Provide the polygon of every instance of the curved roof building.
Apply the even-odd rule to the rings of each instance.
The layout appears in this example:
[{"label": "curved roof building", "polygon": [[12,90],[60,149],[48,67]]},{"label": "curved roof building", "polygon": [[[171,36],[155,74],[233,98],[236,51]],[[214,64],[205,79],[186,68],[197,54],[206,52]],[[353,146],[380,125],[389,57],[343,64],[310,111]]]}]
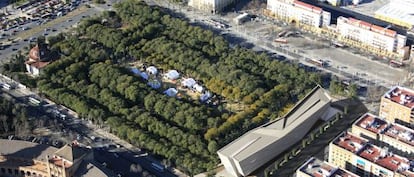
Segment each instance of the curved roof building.
[{"label": "curved roof building", "polygon": [[25,141],[15,140],[0,139],[0,176],[15,177],[27,176],[40,177],[70,177],[74,176],[78,177],[82,176],[89,177],[103,177],[108,176],[105,172],[98,168],[93,160],[93,154],[91,150],[79,147],[75,144],[70,145],[66,145],[59,149],[46,145],[29,142]]},{"label": "curved roof building", "polygon": [[283,117],[277,120],[265,124],[246,133],[221,149],[217,152],[221,161],[227,172],[233,176],[247,176],[249,175],[299,141],[309,132],[317,120],[330,117],[331,112],[335,112],[331,106],[331,98],[323,89],[317,86],[304,98],[292,108],[292,110]]}]

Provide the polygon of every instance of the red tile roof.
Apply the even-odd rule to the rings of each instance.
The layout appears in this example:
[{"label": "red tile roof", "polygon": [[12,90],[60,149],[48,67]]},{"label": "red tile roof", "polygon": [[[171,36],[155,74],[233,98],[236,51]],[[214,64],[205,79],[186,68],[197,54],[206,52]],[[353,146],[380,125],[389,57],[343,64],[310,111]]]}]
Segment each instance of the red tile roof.
[{"label": "red tile roof", "polygon": [[358,151],[364,147],[367,142],[367,141],[359,137],[358,137],[346,132],[347,133],[345,133],[334,141],[333,143],[345,149],[354,153],[358,152]]},{"label": "red tile roof", "polygon": [[295,6],[300,7],[307,10],[318,13],[322,13],[322,9],[316,6],[314,6],[310,4],[305,3],[297,0],[295,0],[294,3]]},{"label": "red tile roof", "polygon": [[382,133],[388,126],[388,123],[385,121],[369,113],[362,115],[361,118],[354,124],[357,126],[375,133],[378,134]]},{"label": "red tile roof", "polygon": [[367,22],[352,18],[348,18],[347,21],[348,23],[358,27],[360,27],[374,32],[386,35],[387,36],[393,37],[397,34],[396,31],[395,31],[385,28],[376,25],[370,24],[372,23]]}]

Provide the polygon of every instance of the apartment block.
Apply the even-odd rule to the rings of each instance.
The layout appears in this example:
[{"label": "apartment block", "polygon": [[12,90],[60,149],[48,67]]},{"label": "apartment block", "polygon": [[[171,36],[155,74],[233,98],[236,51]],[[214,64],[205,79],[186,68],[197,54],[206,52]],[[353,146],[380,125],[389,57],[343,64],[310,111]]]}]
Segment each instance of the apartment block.
[{"label": "apartment block", "polygon": [[330,25],[331,17],[330,12],[325,11],[318,7],[300,1],[294,0],[296,1],[288,0],[275,0],[271,1],[267,1],[267,10],[269,10],[272,16],[274,16],[279,19],[284,20],[290,23],[297,23],[303,25],[307,25],[315,27],[319,27],[326,26]]},{"label": "apartment block", "polygon": [[357,177],[359,176],[342,168],[340,168],[329,163],[318,159],[313,157],[312,157],[307,161],[300,167],[296,170],[296,177]]},{"label": "apartment block", "polygon": [[223,11],[225,8],[231,4],[236,2],[236,0],[189,0],[188,5],[197,9],[208,12],[214,13]]},{"label": "apartment block", "polygon": [[410,127],[414,126],[414,110],[413,112],[414,104],[414,91],[410,89],[398,86],[395,86],[381,97],[380,109],[379,116],[382,117],[391,122],[396,122],[406,126]]},{"label": "apartment block", "polygon": [[379,146],[384,147],[388,147],[396,152],[401,152],[398,154],[406,154],[412,156],[414,153],[414,130],[404,126],[395,123],[391,123],[379,117],[369,113],[366,113],[357,120],[352,126],[352,133],[358,136],[368,139],[372,143]]},{"label": "apartment block", "polygon": [[341,16],[337,18],[337,31],[339,38],[343,41],[352,41],[358,44],[362,44],[371,47],[376,53],[385,52],[398,54],[400,56],[407,56],[406,43],[407,37],[399,34],[395,31],[385,28],[363,21],[352,18],[347,18]]},{"label": "apartment block", "polygon": [[386,147],[382,148],[369,143],[367,139],[359,137],[348,132],[344,132],[332,141],[329,146],[329,160],[328,162],[341,168],[344,168],[360,176],[370,176],[393,177],[414,177],[414,161],[402,156],[396,155],[391,152]]}]

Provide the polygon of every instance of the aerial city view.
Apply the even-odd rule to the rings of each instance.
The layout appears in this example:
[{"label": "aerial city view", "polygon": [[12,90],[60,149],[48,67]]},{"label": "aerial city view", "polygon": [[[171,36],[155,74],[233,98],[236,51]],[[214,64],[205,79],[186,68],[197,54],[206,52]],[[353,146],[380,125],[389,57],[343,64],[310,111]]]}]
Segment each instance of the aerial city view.
[{"label": "aerial city view", "polygon": [[0,0],[0,177],[248,177],[414,177],[414,0]]}]

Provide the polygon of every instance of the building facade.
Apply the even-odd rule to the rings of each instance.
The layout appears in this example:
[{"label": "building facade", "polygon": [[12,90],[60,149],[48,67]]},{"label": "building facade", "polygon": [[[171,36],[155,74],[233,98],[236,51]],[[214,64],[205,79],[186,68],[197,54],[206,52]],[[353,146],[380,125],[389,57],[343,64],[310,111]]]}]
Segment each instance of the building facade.
[{"label": "building facade", "polygon": [[414,114],[413,110],[414,106],[414,91],[410,89],[398,86],[395,86],[381,97],[380,109],[379,116],[382,117],[391,122],[395,122],[399,123],[408,127],[413,127],[414,123]]},{"label": "building facade", "polygon": [[329,146],[329,158],[328,162],[341,168],[344,168],[360,176],[370,176],[393,177],[414,177],[414,161],[402,156],[396,155],[385,147],[381,148],[372,144],[368,143],[368,140],[357,136],[347,132],[344,132],[332,141]]},{"label": "building facade", "polygon": [[352,126],[352,133],[356,135],[364,138],[369,140],[373,144],[383,147],[388,147],[391,151],[400,152],[397,154],[404,154],[408,156],[414,156],[414,130],[399,124],[394,123],[390,123],[382,118],[381,118],[369,113],[366,113],[357,120]]},{"label": "building facade", "polygon": [[73,177],[78,176],[93,177],[100,176],[104,177],[112,175],[100,170],[99,168],[91,164],[93,161],[93,154],[91,150],[79,147],[75,144],[70,145],[66,145],[59,149],[52,147],[46,145],[17,140],[0,139],[0,176],[9,177],[22,177],[26,176],[39,177]]},{"label": "building facade", "polygon": [[270,13],[270,15],[282,20],[286,21],[290,23],[296,23],[300,25],[306,25],[314,27],[318,27],[326,26],[330,25],[331,15],[328,11],[324,11],[320,8],[300,1],[284,0],[274,0],[272,1],[267,1],[267,9]]},{"label": "building facade", "polygon": [[214,13],[220,12],[230,5],[236,2],[236,0],[189,0],[188,5],[194,8],[204,11]]},{"label": "building facade", "polygon": [[395,31],[385,28],[371,24],[370,23],[352,18],[338,17],[337,20],[337,32],[339,36],[339,41],[348,41],[367,46],[371,48],[374,53],[379,53],[383,52],[394,53],[402,57],[407,55],[406,45],[407,37],[399,34]]},{"label": "building facade", "polygon": [[340,168],[329,163],[318,159],[313,157],[312,157],[302,165],[296,170],[296,177],[357,177],[359,176],[342,168]]}]

